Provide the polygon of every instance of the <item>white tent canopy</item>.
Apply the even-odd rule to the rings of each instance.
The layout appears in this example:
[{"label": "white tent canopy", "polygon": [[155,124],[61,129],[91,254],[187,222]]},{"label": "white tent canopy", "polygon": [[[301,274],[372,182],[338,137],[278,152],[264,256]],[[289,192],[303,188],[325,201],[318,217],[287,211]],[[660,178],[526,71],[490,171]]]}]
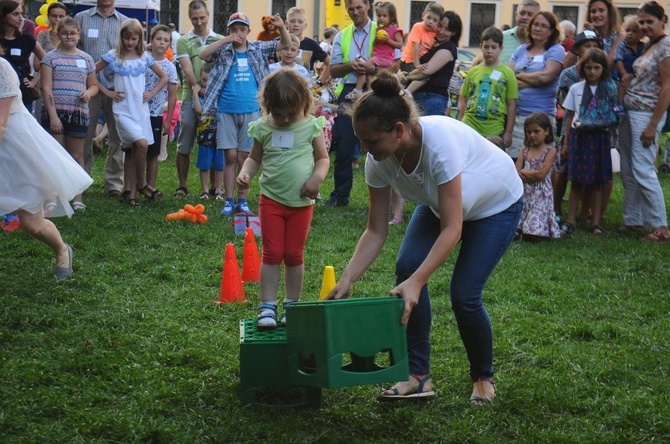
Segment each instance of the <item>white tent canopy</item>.
[{"label": "white tent canopy", "polygon": [[[114,5],[116,9],[117,8],[142,9],[146,9],[160,11],[160,1],[154,0],[116,0]],[[72,3],[77,5],[88,6],[94,6],[98,3],[94,0],[84,0],[80,1],[74,0],[64,0],[63,3]]]}]

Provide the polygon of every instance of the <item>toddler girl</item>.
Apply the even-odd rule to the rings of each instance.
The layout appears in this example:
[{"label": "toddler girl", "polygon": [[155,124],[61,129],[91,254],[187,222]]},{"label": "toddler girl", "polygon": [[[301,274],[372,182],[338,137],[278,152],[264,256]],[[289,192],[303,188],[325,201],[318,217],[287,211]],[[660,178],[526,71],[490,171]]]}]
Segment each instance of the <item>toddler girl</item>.
[{"label": "toddler girl", "polygon": [[[371,55],[371,59],[375,65],[381,68],[387,68],[395,61],[395,50],[403,47],[403,32],[398,26],[396,8],[392,2],[375,2],[375,11],[378,26]],[[368,89],[373,79],[373,75],[359,75],[355,89],[350,92],[346,95],[346,99],[353,100],[359,97],[362,93],[363,87],[367,85]]]},{"label": "toddler girl", "polygon": [[[42,123],[45,128],[49,128],[51,134],[68,152],[80,166],[84,167],[84,142],[89,122],[88,101],[98,93],[98,85],[95,75],[95,65],[93,59],[86,53],[77,48],[80,32],[77,22],[72,17],[64,17],[53,31],[59,40],[57,48],[47,53],[41,61],[41,84],[47,116]],[[76,211],[87,208],[82,201],[82,195],[78,194],[73,199],[72,206]],[[52,201],[48,205],[55,205]]]},{"label": "toddler girl", "polygon": [[553,126],[547,114],[540,112],[530,114],[524,121],[525,145],[516,161],[516,168],[524,184],[523,205],[522,213],[517,232],[527,240],[543,238],[560,238],[560,229],[558,225],[553,207],[553,191],[550,173],[553,167],[557,154],[554,145]]},{"label": "toddler girl", "polygon": [[[139,21],[135,19],[127,19],[121,25],[117,48],[106,53],[96,64],[96,73],[109,66],[114,75],[114,90],[109,90],[100,85],[100,91],[113,100],[113,110],[122,147],[125,153],[124,168],[124,190],[120,201],[134,207],[140,206],[136,199],[137,190],[144,194],[148,204],[163,197],[161,192],[147,184],[144,175],[148,145],[154,142],[151,126],[149,109],[147,101],[155,96],[168,83],[168,77],[154,61],[153,57],[145,52],[143,29]],[[150,68],[159,78],[159,82],[151,92],[145,92],[145,71]]]},{"label": "toddler girl", "polygon": [[610,149],[610,127],[617,124],[615,109],[618,105],[618,93],[616,85],[610,76],[606,54],[602,50],[595,48],[586,51],[580,59],[578,67],[580,76],[583,80],[573,85],[569,90],[563,105],[566,111],[565,118],[565,132],[563,150],[568,156],[567,169],[568,179],[571,183],[568,206],[569,210],[568,219],[560,228],[566,234],[572,233],[576,226],[579,203],[582,192],[587,192],[590,197],[590,204],[592,219],[591,233],[601,235],[604,231],[600,224],[603,203],[601,187],[612,180],[612,167]]},{"label": "toddler girl", "polygon": [[[277,326],[277,293],[280,276],[280,263],[284,262],[285,297],[284,309],[292,303],[300,299],[304,275],[304,249],[312,217],[314,200],[329,169],[329,159],[322,132],[326,120],[322,117],[316,118],[310,115],[312,100],[311,92],[304,78],[294,70],[283,69],[269,75],[265,80],[260,93],[261,103],[265,116],[250,124],[248,133],[253,139],[251,151],[235,181],[240,189],[247,190],[251,180],[263,165],[260,181],[261,196],[259,202],[260,219],[263,230],[263,247],[260,280],[262,302],[258,309],[258,328],[273,328]],[[281,324],[286,324],[285,313],[281,319]]]}]

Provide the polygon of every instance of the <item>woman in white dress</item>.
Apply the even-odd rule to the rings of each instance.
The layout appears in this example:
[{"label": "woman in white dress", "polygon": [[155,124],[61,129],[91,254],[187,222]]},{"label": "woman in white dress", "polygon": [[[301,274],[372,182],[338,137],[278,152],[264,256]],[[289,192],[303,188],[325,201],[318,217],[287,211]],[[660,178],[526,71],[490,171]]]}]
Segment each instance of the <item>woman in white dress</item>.
[{"label": "woman in white dress", "polygon": [[56,202],[55,208],[49,212],[49,217],[66,215],[71,216],[74,212],[69,202],[74,196],[81,193],[89,187],[93,181],[56,140],[51,137],[37,122],[22,103],[19,80],[12,66],[5,60],[0,57],[0,178],[0,215],[16,212],[24,229],[32,236],[50,246],[56,255],[55,278],[59,280],[72,275],[72,249],[63,240],[56,226],[44,216],[43,206],[46,201]]}]

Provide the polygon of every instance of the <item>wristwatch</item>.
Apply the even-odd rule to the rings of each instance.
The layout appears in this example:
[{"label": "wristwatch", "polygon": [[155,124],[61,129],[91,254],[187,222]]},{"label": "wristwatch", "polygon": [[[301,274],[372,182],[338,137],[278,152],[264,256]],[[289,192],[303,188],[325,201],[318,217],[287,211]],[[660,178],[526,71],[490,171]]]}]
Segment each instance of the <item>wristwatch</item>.
[{"label": "wristwatch", "polygon": [[318,85],[321,86],[323,85],[323,81],[320,79],[318,79],[314,82]]}]

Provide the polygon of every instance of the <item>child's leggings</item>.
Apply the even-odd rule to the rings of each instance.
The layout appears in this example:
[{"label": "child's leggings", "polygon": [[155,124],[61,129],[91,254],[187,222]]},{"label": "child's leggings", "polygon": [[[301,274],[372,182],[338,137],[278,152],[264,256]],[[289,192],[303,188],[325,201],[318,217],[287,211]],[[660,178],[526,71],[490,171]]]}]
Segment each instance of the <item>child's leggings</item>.
[{"label": "child's leggings", "polygon": [[262,262],[269,265],[276,265],[282,262],[287,266],[297,266],[304,263],[304,250],[313,214],[313,206],[297,207],[289,207],[261,194],[259,202],[259,214],[263,236]]}]

